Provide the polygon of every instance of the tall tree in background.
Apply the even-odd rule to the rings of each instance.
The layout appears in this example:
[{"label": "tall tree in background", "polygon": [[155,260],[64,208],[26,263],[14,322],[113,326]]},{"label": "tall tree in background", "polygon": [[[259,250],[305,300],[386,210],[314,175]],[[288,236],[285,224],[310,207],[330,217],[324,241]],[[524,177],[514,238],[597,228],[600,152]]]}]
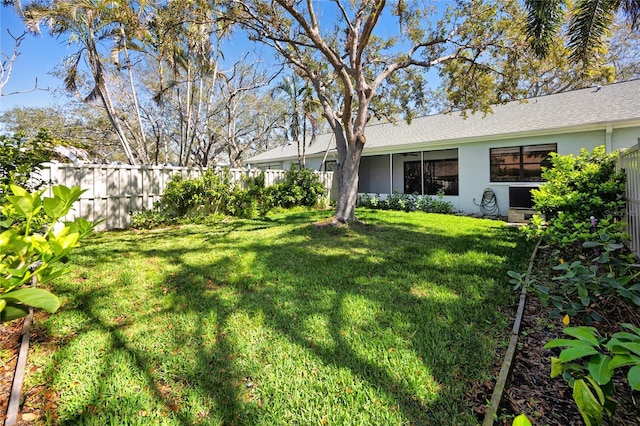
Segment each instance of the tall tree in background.
[{"label": "tall tree in background", "polygon": [[617,13],[621,11],[625,15],[633,29],[637,30],[640,23],[640,0],[577,0],[573,2],[567,2],[563,0],[524,0],[528,13],[528,20],[527,33],[530,38],[531,47],[540,56],[547,55],[558,34],[565,24],[568,14],[569,20],[567,27],[568,43],[572,60],[586,64],[606,54],[606,42],[611,33]]},{"label": "tall tree in background", "polygon": [[30,30],[39,33],[42,22],[48,27],[51,35],[56,36],[66,35],[70,41],[78,45],[79,49],[71,58],[68,64],[65,82],[66,88],[72,92],[78,92],[77,79],[79,67],[82,60],[86,58],[93,80],[93,86],[90,92],[83,98],[87,101],[97,99],[101,101],[117,135],[127,159],[130,164],[138,164],[145,157],[140,149],[136,154],[118,116],[118,111],[114,106],[111,92],[107,80],[104,59],[99,52],[99,44],[105,40],[113,39],[114,30],[117,26],[112,17],[112,10],[115,6],[115,2],[103,0],[57,1],[47,3],[30,3],[24,10],[25,22]]},{"label": "tall tree in background", "polygon": [[[253,39],[271,46],[294,68],[296,73],[311,82],[322,107],[322,112],[335,136],[338,158],[335,174],[338,181],[338,197],[334,222],[354,222],[360,160],[366,141],[365,127],[372,114],[392,117],[403,111],[410,120],[415,107],[420,107],[424,101],[425,81],[420,69],[429,69],[456,59],[475,65],[475,69],[483,68],[480,62],[488,50],[501,44],[498,32],[492,31],[492,25],[498,17],[477,13],[486,8],[482,1],[471,0],[457,3],[455,10],[445,11],[442,20],[436,20],[443,13],[433,8],[424,8],[422,2],[372,0],[321,2],[294,0],[233,0],[233,8],[227,16],[243,26]],[[487,108],[486,99],[478,98],[471,106],[478,109]],[[463,10],[471,10],[476,13],[458,14]],[[383,20],[385,35],[381,37]],[[473,80],[473,73],[469,73],[469,81]]]},{"label": "tall tree in background", "polygon": [[305,167],[306,148],[307,140],[307,131],[311,130],[311,140],[314,139],[318,128],[316,116],[319,104],[314,100],[312,90],[308,82],[299,77],[295,73],[291,75],[286,75],[273,87],[272,92],[276,97],[281,97],[287,106],[288,110],[286,120],[287,136],[289,140],[295,142],[298,148],[298,163],[299,167]]}]

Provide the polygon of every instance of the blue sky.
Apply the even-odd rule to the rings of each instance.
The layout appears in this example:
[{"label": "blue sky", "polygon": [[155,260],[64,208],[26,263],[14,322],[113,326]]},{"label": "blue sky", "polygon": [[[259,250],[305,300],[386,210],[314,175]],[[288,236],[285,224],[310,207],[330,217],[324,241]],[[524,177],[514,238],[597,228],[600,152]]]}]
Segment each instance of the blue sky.
[{"label": "blue sky", "polygon": [[[28,34],[21,44],[19,49],[20,55],[14,63],[13,71],[8,83],[3,89],[3,93],[28,90],[33,88],[37,77],[39,88],[58,87],[62,84],[60,80],[48,74],[62,61],[67,52],[66,43],[62,40],[55,39],[45,34],[38,36]],[[32,92],[0,97],[0,111],[4,111],[16,106],[38,106],[55,104],[58,100],[52,92],[37,90]],[[9,29],[14,36],[22,35],[23,25],[12,9],[7,7],[0,7],[0,50],[9,55],[13,52],[14,41],[7,32]]]}]

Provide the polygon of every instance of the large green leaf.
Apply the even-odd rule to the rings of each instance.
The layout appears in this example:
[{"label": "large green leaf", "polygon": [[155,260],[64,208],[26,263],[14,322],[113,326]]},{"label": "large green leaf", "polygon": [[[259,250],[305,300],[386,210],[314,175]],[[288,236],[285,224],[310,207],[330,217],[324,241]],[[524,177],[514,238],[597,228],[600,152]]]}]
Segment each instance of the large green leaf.
[{"label": "large green leaf", "polygon": [[48,312],[53,313],[59,308],[60,304],[59,298],[46,290],[38,288],[22,288],[22,289],[0,294],[0,299],[4,300],[9,304],[21,303],[21,304],[37,308],[42,309]]},{"label": "large green leaf", "polygon": [[5,322],[24,317],[29,313],[28,307],[23,305],[19,305],[7,304],[4,310],[0,311],[0,321]]},{"label": "large green leaf", "polygon": [[584,341],[580,340],[568,339],[555,339],[550,341],[544,345],[544,349],[547,349],[557,347],[569,347],[586,346],[593,347],[593,345],[589,342]]},{"label": "large green leaf", "polygon": [[579,346],[577,347],[572,347],[564,350],[560,353],[559,358],[563,363],[566,363],[584,357],[594,355],[599,353],[594,347],[590,346]]},{"label": "large green leaf", "polygon": [[629,384],[633,390],[640,391],[640,365],[637,365],[629,369],[628,376],[627,376]]},{"label": "large green leaf", "polygon": [[600,425],[602,421],[602,417],[603,407],[596,398],[583,379],[575,380],[573,392],[573,397],[585,423],[587,426]]},{"label": "large green leaf", "polygon": [[609,368],[614,369],[625,366],[636,365],[640,365],[640,357],[635,355],[625,354],[620,354],[613,357],[609,363]]},{"label": "large green leaf", "polygon": [[611,357],[601,354],[596,355],[598,356],[593,356],[589,359],[588,366],[589,372],[595,381],[601,386],[609,383],[613,375],[614,371],[610,366]]},{"label": "large green leaf", "polygon": [[54,220],[60,218],[66,214],[65,210],[65,206],[62,200],[55,198],[45,198],[43,202],[43,208],[45,212],[48,216]]},{"label": "large green leaf", "polygon": [[590,343],[594,346],[599,346],[599,342],[596,336],[597,330],[593,327],[579,326],[581,327],[568,327],[563,330],[565,334]]}]

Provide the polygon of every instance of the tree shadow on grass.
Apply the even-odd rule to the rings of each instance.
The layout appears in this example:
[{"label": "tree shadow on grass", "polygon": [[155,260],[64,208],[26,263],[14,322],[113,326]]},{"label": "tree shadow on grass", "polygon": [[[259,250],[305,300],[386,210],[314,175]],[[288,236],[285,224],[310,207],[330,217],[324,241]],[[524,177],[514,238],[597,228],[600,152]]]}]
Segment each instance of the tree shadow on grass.
[{"label": "tree shadow on grass", "polygon": [[[178,269],[150,289],[149,297],[161,299],[172,297],[178,301],[157,313],[169,317],[191,314],[192,323],[174,322],[171,334],[175,348],[185,343],[185,356],[193,355],[192,369],[175,376],[156,374],[153,370],[163,365],[161,352],[144,351],[126,331],[126,325],[110,324],[93,310],[114,294],[97,291],[68,295],[89,318],[90,325],[112,336],[114,347],[129,354],[153,398],[178,425],[218,420],[224,424],[264,424],[269,403],[261,392],[268,387],[260,359],[247,360],[238,332],[228,328],[239,314],[263,318],[262,327],[299,350],[319,366],[333,370],[345,370],[363,386],[373,390],[379,400],[389,401],[409,424],[453,423],[466,404],[460,398],[469,381],[486,371],[484,353],[496,350],[483,334],[495,334],[493,320],[501,320],[493,305],[508,307],[512,297],[505,288],[506,270],[521,267],[529,249],[526,245],[516,243],[517,237],[506,229],[476,231],[454,237],[437,229],[426,232],[406,224],[378,224],[345,228],[318,229],[313,226],[295,226],[273,241],[258,238],[241,244],[225,239],[247,229],[243,226],[182,229],[169,234],[177,243],[172,247],[158,246],[168,235],[152,233],[125,236],[115,245],[85,248],[83,256],[97,255],[96,263],[122,253],[153,257]],[[399,375],[388,362],[379,361],[393,356],[388,350],[408,351],[434,379],[434,393],[430,396],[416,390],[416,380]],[[329,344],[318,344],[303,325],[317,316],[326,319],[325,339]],[[186,408],[189,394],[205,396],[213,413],[203,412],[200,419]],[[349,309],[355,300],[372,306],[372,317],[358,325]],[[224,255],[194,264],[191,256],[233,247],[238,256]],[[191,236],[194,229],[202,233],[198,247],[182,246],[177,240]],[[379,353],[365,354],[362,349],[382,334],[393,336],[379,341]],[[74,415],[70,422],[84,423],[89,413]],[[86,403],[107,409],[98,395]],[[72,354],[60,353],[58,363],[70,362]],[[403,342],[404,348],[386,347],[395,341]],[[137,321],[145,321],[156,313],[143,314]],[[247,253],[253,256],[249,264],[242,260]],[[117,410],[102,418],[118,418]],[[472,346],[470,350],[456,345]]]}]

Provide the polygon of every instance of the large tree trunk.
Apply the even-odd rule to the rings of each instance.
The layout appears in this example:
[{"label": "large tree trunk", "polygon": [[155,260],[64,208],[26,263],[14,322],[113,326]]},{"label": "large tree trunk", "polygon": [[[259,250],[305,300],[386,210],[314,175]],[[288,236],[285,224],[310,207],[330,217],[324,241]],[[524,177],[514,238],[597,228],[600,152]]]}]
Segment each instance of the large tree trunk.
[{"label": "large tree trunk", "polygon": [[341,223],[356,222],[355,211],[357,200],[357,194],[359,178],[359,166],[364,144],[360,142],[356,142],[347,146],[345,154],[341,161],[337,166],[335,171],[338,181],[338,197],[336,211],[334,215],[334,220]]}]

